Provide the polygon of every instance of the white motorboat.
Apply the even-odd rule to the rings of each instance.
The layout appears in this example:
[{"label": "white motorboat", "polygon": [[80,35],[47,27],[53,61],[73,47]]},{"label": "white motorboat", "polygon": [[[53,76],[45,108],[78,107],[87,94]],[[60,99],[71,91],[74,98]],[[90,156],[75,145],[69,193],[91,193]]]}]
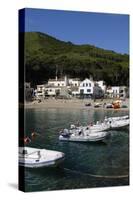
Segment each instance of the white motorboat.
[{"label": "white motorboat", "polygon": [[105,139],[107,137],[108,133],[106,132],[93,132],[88,130],[90,129],[86,130],[82,129],[83,130],[79,129],[76,129],[72,131],[72,132],[67,129],[69,131],[62,132],[62,134],[60,134],[59,139],[59,140],[66,141],[81,142],[92,142],[101,141]]},{"label": "white motorboat", "polygon": [[65,154],[61,152],[48,150],[44,149],[40,149],[28,147],[19,147],[19,165],[22,166],[31,168],[46,167],[51,166],[55,166],[62,162],[64,159]]},{"label": "white motorboat", "polygon": [[90,131],[97,132],[106,131],[110,129],[110,124],[106,123],[102,122],[104,123],[97,122],[97,124],[92,125],[86,127],[88,127]]},{"label": "white motorboat", "polygon": [[105,117],[104,123],[109,124],[110,125],[110,129],[117,129],[124,128],[129,126],[129,116],[127,115],[123,116],[117,117],[108,117],[110,118]]},{"label": "white motorboat", "polygon": [[124,119],[126,120],[122,120],[110,121],[110,129],[118,129],[125,128],[129,126],[129,119]]},{"label": "white motorboat", "polygon": [[78,130],[83,130],[84,131],[89,130],[90,134],[92,132],[101,132],[106,131],[110,129],[110,124],[105,122],[102,123],[98,121],[97,122],[96,124],[91,124],[87,126],[82,126],[76,127],[76,126],[72,124],[70,127],[70,132],[73,133],[73,131]]},{"label": "white motorboat", "polygon": [[129,116],[127,115],[123,116],[117,117],[108,117],[110,118],[105,117],[105,121],[117,121],[122,120],[129,119]]}]

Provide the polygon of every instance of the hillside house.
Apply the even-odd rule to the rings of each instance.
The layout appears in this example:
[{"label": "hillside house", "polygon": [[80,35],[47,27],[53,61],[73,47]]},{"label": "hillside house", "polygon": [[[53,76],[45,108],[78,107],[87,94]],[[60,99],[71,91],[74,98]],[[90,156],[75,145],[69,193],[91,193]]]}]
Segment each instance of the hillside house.
[{"label": "hillside house", "polygon": [[86,78],[85,80],[81,82],[79,88],[79,92],[80,96],[87,97],[92,97],[93,93],[93,90],[94,84],[93,80],[88,79]]}]

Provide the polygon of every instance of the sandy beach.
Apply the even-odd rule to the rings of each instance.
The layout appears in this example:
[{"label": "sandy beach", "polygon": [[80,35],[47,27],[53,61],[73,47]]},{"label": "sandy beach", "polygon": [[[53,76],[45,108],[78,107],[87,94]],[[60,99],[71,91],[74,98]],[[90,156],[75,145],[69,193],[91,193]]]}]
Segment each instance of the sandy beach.
[{"label": "sandy beach", "polygon": [[[96,100],[94,103],[94,100],[86,99],[66,99],[68,100],[62,99],[44,99],[43,101],[39,103],[38,101],[28,102],[25,103],[25,107],[26,109],[31,108],[61,108],[82,109],[100,109],[115,110],[112,108],[105,108],[104,104],[112,103],[113,100],[111,99],[105,99],[101,101],[102,100]],[[124,100],[126,101],[122,101],[121,105],[125,105],[128,107],[126,108],[122,108],[116,110],[123,110],[128,111],[129,109],[129,99]],[[97,103],[99,103],[101,104],[100,107],[96,108],[93,106]],[[91,103],[91,106],[87,106],[85,105],[89,103]]]}]

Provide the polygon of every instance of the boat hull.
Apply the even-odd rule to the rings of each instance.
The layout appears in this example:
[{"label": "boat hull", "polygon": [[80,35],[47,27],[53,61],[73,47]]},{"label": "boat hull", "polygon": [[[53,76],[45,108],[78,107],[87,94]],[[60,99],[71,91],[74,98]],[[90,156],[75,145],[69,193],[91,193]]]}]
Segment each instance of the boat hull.
[{"label": "boat hull", "polygon": [[59,158],[55,160],[47,161],[46,163],[46,161],[38,163],[28,163],[24,161],[23,162],[19,161],[19,166],[21,166],[29,168],[36,168],[51,167],[55,167],[59,165],[63,162],[65,158],[63,157],[61,158]]},{"label": "boat hull", "polygon": [[56,166],[63,162],[65,157],[65,154],[61,152],[50,150],[43,149],[39,149],[28,147],[20,147],[19,150],[19,166],[27,167],[30,168],[34,168],[47,167]]},{"label": "boat hull", "polygon": [[75,136],[71,137],[73,136],[67,137],[59,136],[59,140],[63,141],[78,142],[95,142],[104,140],[108,135],[107,133],[102,134],[104,135],[96,136]]}]

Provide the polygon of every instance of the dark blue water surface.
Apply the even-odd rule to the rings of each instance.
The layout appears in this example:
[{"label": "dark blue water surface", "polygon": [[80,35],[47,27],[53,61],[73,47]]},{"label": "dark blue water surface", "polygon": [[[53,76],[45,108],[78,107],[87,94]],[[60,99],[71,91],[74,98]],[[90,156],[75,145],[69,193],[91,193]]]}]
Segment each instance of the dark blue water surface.
[{"label": "dark blue water surface", "polygon": [[128,176],[129,172],[129,129],[125,130],[114,131],[110,131],[110,137],[103,142],[95,143],[85,143],[63,142],[58,140],[59,132],[62,128],[69,127],[73,123],[80,121],[84,125],[90,122],[95,122],[98,120],[103,120],[105,116],[120,116],[128,114],[127,112],[123,111],[94,110],[66,109],[27,109],[25,112],[26,127],[25,128],[25,135],[30,135],[32,131],[37,131],[40,135],[35,138],[28,146],[39,148],[44,148],[52,150],[56,150],[61,151],[65,153],[65,159],[63,164],[61,167],[53,168],[49,168],[25,169],[25,191],[35,191],[68,189],[81,188],[101,187],[108,186],[120,186],[129,184],[129,180]]}]

